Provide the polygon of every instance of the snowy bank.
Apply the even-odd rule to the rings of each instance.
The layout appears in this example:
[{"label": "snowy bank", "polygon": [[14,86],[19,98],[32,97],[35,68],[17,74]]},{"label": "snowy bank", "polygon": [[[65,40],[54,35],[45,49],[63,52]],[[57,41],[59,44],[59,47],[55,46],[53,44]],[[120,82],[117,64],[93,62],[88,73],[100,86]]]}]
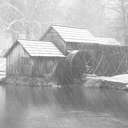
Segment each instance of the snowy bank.
[{"label": "snowy bank", "polygon": [[128,74],[120,74],[122,75],[110,76],[112,77],[106,76],[102,76],[88,75],[87,74],[86,79],[84,83],[84,86],[89,87],[96,87],[105,88],[103,87],[108,88],[112,88],[124,90],[128,90]]}]

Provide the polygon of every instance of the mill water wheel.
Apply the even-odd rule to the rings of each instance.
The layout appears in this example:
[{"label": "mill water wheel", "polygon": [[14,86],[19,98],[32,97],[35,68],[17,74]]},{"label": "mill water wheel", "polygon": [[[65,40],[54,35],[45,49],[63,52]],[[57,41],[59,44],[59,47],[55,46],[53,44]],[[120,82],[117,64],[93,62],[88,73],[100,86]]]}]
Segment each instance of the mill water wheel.
[{"label": "mill water wheel", "polygon": [[56,77],[59,84],[65,84],[72,83],[74,79],[80,79],[80,78],[83,73],[87,73],[89,69],[88,68],[91,64],[91,54],[90,56],[89,52],[85,51],[80,51],[76,50],[72,52],[68,54],[68,55],[65,60],[61,62],[57,65],[56,72]]}]

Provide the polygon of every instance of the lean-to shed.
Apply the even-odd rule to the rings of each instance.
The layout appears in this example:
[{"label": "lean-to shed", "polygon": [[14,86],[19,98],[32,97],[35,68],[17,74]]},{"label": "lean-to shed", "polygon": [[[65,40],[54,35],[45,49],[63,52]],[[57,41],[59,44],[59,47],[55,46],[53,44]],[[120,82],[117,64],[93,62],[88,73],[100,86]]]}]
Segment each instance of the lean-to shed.
[{"label": "lean-to shed", "polygon": [[52,42],[36,41],[20,40],[19,40],[15,42],[10,49],[6,52],[4,56],[6,57],[6,69],[7,75],[18,75],[23,76],[21,75],[30,76],[34,76],[38,77],[39,76],[43,76],[47,74],[51,73],[55,70],[57,63],[64,59],[65,56],[63,54]]}]

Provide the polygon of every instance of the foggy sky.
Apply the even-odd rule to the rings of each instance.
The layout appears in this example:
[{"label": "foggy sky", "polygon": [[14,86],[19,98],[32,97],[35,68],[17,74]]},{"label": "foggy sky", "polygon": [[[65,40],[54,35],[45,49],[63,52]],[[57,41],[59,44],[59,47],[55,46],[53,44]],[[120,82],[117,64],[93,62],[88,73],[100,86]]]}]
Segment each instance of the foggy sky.
[{"label": "foggy sky", "polygon": [[[114,17],[115,14],[111,12],[109,14],[105,7],[108,0],[21,0],[0,0],[0,30],[6,32],[10,32],[14,34],[28,34],[27,38],[30,39],[39,39],[46,30],[50,24],[68,26],[70,26],[89,29],[94,35],[99,36],[112,36],[114,37],[116,35],[111,34],[111,30],[109,33],[107,24],[109,17]],[[106,21],[106,16],[107,16],[108,19]]]}]

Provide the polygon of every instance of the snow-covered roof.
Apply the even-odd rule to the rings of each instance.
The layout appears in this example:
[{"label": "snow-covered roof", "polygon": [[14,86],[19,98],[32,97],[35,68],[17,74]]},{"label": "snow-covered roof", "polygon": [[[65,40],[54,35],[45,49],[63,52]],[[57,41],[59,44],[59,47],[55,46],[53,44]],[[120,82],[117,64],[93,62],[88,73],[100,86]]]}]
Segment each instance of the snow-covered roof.
[{"label": "snow-covered roof", "polygon": [[83,42],[87,40],[88,39],[94,39],[94,36],[90,33],[88,29],[82,29],[70,27],[59,26],[53,25],[55,26],[51,26],[63,39],[64,41],[69,42],[81,42],[82,41]]},{"label": "snow-covered roof", "polygon": [[78,28],[68,27],[53,25],[54,26],[51,26],[61,37],[65,42],[80,43],[90,43],[94,44],[109,45],[120,45],[120,44],[116,39],[112,38],[96,37],[92,35],[94,34],[90,34],[92,33],[87,29],[82,29]]},{"label": "snow-covered roof", "polygon": [[95,40],[97,42],[100,44],[109,45],[120,45],[120,43],[114,38],[108,38],[100,37],[96,37]]},{"label": "snow-covered roof", "polygon": [[51,42],[37,41],[20,40],[16,41],[21,44],[26,51],[27,51],[30,56],[47,57],[65,57],[61,51]]}]

